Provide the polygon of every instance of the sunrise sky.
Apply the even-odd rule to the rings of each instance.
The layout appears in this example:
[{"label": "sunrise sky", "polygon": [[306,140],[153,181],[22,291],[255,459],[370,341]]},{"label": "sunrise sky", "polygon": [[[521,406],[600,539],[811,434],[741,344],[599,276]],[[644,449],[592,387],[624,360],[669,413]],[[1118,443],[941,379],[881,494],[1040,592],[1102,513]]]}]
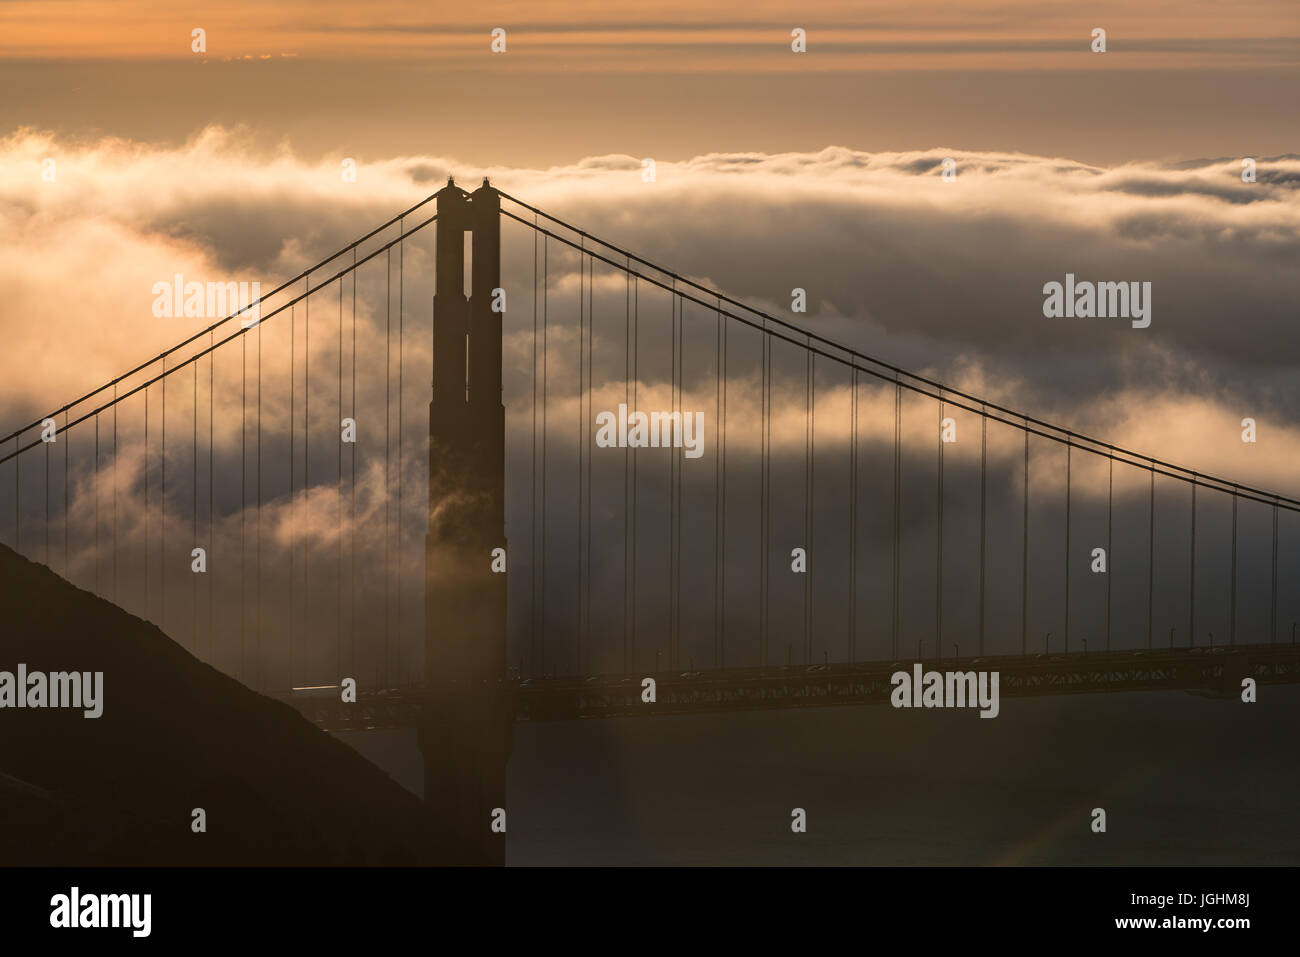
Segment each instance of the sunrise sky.
[{"label": "sunrise sky", "polygon": [[[594,2],[525,3],[297,2],[162,3],[155,0],[9,0],[0,11],[0,129],[30,126],[82,136],[103,133],[178,144],[206,123],[246,126],[257,143],[290,140],[299,152],[379,156],[430,151],[479,163],[549,165],[617,151],[680,160],[714,150],[805,150],[837,145],[866,150],[953,148],[1030,152],[1096,162],[1284,152],[1294,145],[1300,10],[1287,0],[1226,4],[1206,0],[1076,3],[883,0],[879,2],[735,3],[674,0],[645,7]],[[791,52],[791,31],[807,30],[807,54]],[[1091,53],[1091,31],[1107,30],[1106,54]],[[506,53],[492,54],[490,32],[506,30]],[[206,53],[192,53],[192,30],[205,30]]]},{"label": "sunrise sky", "polygon": [[[0,409],[33,414],[105,379],[142,352],[176,340],[178,328],[149,314],[151,283],[178,271],[227,278],[281,279],[436,188],[449,172],[470,183],[481,177],[749,300],[785,309],[793,285],[810,289],[810,323],[876,354],[1130,443],[1300,492],[1287,465],[1300,449],[1295,289],[1300,288],[1300,111],[1300,8],[1292,2],[908,2],[717,3],[677,0],[642,8],[601,3],[185,3],[10,0],[0,13],[0,327],[21,333],[0,358]],[[1154,322],[1147,331],[1043,318],[1041,287],[1066,275],[1154,282]],[[1264,417],[1277,444],[1257,450],[1199,440],[1197,427],[1214,420],[1224,432],[1251,411]],[[1241,182],[1241,158],[1258,159],[1258,182]],[[658,161],[658,183],[641,182],[641,159]],[[791,52],[793,28],[807,29],[807,54]],[[1107,30],[1107,53],[1090,52],[1094,27]],[[937,179],[943,158],[957,162],[956,183]],[[358,162],[358,182],[339,182],[344,159]],[[43,160],[57,160],[58,183],[41,182]],[[506,30],[506,53],[490,51],[493,28]],[[191,52],[193,29],[206,30],[206,52]]]}]

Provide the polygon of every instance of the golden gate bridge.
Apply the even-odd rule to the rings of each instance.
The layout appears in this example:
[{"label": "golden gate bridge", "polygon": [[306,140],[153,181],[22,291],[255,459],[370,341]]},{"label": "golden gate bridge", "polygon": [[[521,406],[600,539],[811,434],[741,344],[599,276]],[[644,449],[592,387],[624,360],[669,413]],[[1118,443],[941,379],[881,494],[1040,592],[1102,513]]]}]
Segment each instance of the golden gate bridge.
[{"label": "golden gate bridge", "polygon": [[[611,243],[487,183],[471,193],[449,184],[260,297],[255,322],[240,308],[113,379],[3,436],[0,488],[1,533],[16,550],[158,626],[197,656],[331,729],[419,728],[430,804],[463,826],[465,860],[498,860],[501,850],[480,823],[501,802],[513,721],[856,704],[887,700],[892,672],[912,665],[998,671],[1007,696],[1174,689],[1237,695],[1246,677],[1261,684],[1298,681],[1297,602],[1280,587],[1295,574],[1295,499],[1174,464],[1072,431],[874,358]],[[599,415],[655,410],[670,430],[697,416],[704,455],[676,443],[595,442]]]}]

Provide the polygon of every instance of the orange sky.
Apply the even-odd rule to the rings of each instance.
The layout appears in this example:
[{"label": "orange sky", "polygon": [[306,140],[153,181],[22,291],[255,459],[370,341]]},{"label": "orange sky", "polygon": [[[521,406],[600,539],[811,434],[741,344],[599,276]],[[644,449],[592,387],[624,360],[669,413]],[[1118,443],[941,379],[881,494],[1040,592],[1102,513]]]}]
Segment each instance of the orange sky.
[{"label": "orange sky", "polygon": [[[1208,0],[1102,0],[1093,3],[977,2],[970,0],[824,0],[795,4],[759,0],[741,5],[705,0],[665,0],[647,8],[581,0],[529,4],[488,2],[467,5],[384,0],[359,4],[337,0],[291,0],[275,3],[235,0],[219,4],[149,0],[18,0],[0,5],[0,57],[79,58],[191,58],[191,31],[198,26],[207,32],[207,57],[219,60],[275,57],[410,58],[464,63],[489,57],[490,32],[495,26],[507,30],[507,55],[538,68],[707,71],[760,68],[772,70],[879,69],[1044,69],[1076,67],[1088,59],[1091,29],[1107,29],[1109,62],[1138,68],[1240,66],[1264,68],[1296,65],[1300,12],[1292,0],[1265,0],[1228,6]],[[790,30],[796,26],[808,30],[808,56],[790,55]]]}]

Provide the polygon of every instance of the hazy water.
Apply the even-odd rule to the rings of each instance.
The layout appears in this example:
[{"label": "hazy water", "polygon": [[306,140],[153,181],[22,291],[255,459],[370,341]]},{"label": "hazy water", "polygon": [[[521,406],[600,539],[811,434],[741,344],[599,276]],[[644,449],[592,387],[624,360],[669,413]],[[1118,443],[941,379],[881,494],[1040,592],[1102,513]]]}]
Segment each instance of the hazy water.
[{"label": "hazy water", "polygon": [[[508,864],[1300,864],[1300,831],[1293,819],[1300,798],[1300,687],[1264,687],[1257,705],[1171,692],[1004,699],[998,719],[978,719],[976,711],[904,710],[875,706],[517,725],[509,775]],[[340,736],[416,793],[422,793],[422,770],[413,732],[368,732]],[[1089,826],[1093,807],[1106,808],[1108,831],[1094,835]],[[807,810],[808,833],[790,832],[791,808]]]}]

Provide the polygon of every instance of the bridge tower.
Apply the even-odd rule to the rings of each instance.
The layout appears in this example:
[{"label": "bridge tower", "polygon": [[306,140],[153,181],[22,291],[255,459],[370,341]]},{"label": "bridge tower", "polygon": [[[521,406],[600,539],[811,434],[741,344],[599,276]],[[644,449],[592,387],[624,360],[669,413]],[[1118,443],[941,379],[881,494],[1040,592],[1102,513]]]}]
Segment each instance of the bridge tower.
[{"label": "bridge tower", "polygon": [[[494,290],[500,286],[500,195],[487,181],[471,194],[449,182],[437,195],[436,283],[433,310],[433,378],[429,420],[429,507],[426,559],[425,677],[434,701],[421,721],[420,742],[425,764],[425,801],[443,824],[449,864],[504,864],[505,836],[491,829],[494,808],[505,808],[506,766],[511,745],[514,706],[506,682],[506,573],[493,571],[493,549],[505,549],[504,462],[504,408],[502,402],[502,313],[493,311]],[[471,236],[469,260],[466,256],[465,233]]]}]

